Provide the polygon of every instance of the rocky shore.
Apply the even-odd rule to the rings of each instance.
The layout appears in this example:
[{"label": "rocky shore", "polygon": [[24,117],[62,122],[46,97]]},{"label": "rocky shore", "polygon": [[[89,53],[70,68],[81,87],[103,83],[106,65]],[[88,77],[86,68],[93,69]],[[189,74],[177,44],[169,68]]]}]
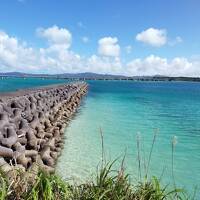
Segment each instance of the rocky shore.
[{"label": "rocky shore", "polygon": [[11,93],[4,94],[0,94],[0,167],[3,171],[7,172],[14,169],[21,169],[25,171],[29,169],[36,169],[41,168],[49,172],[53,172],[54,170],[56,161],[64,145],[64,130],[67,123],[70,118],[76,110],[80,103],[82,97],[87,93],[87,84],[83,82],[78,82],[73,84],[68,84],[56,85],[34,89],[23,90]]}]

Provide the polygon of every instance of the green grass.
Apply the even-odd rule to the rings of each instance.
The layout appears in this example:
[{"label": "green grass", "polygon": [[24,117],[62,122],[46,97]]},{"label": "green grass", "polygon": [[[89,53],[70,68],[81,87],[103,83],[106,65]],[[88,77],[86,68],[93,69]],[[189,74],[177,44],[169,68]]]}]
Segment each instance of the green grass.
[{"label": "green grass", "polygon": [[100,133],[102,144],[102,157],[101,162],[93,179],[84,183],[79,185],[68,183],[55,174],[49,174],[43,171],[40,171],[36,174],[30,172],[12,171],[12,180],[8,180],[6,174],[0,171],[0,200],[194,200],[196,197],[189,197],[183,189],[177,188],[173,171],[174,155],[176,140],[172,139],[172,167],[173,185],[162,185],[157,177],[149,177],[148,172],[153,150],[157,135],[157,133],[154,134],[151,147],[148,158],[143,160],[148,162],[144,164],[144,169],[142,169],[141,145],[140,144],[141,142],[139,136],[137,137],[138,165],[138,172],[139,176],[137,184],[130,182],[130,178],[124,169],[124,165],[125,155],[123,158],[120,166],[118,170],[114,169],[114,165],[117,160],[110,162],[105,162],[105,155],[102,130]]},{"label": "green grass", "polygon": [[60,177],[54,174],[48,174],[42,171],[37,174],[34,181],[30,182],[27,177],[23,176],[19,171],[17,175],[15,181],[18,180],[17,184],[9,183],[5,176],[1,175],[0,190],[0,200],[12,200],[16,199],[33,200],[164,200],[173,199],[171,200],[180,199],[189,199],[186,195],[182,189],[178,189],[176,188],[171,190],[166,186],[162,186],[159,181],[156,177],[152,177],[150,181],[139,182],[135,185],[131,184],[129,180],[129,176],[123,170],[121,167],[118,171],[113,170],[112,168],[115,161],[114,162],[105,164],[104,166],[99,169],[94,180],[80,185],[70,184],[61,179]]}]

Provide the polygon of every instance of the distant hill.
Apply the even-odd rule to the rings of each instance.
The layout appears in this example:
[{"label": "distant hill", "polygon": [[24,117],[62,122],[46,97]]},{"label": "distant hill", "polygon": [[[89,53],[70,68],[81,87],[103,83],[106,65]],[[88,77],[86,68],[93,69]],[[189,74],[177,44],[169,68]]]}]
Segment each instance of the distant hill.
[{"label": "distant hill", "polygon": [[19,76],[20,77],[28,75],[27,74],[19,72],[8,72],[4,73],[0,73],[0,76],[14,76],[18,77]]},{"label": "distant hill", "polygon": [[69,73],[59,74],[56,76],[67,78],[84,78],[88,79],[89,78],[94,79],[92,78],[97,79],[107,79],[118,78],[118,79],[122,78],[126,78],[126,76],[118,75],[102,74],[93,73],[89,72],[84,72],[86,73],[81,73],[71,74]]},{"label": "distant hill", "polygon": [[91,73],[92,72],[78,73],[72,73],[54,74],[55,75],[47,74],[33,74],[17,72],[8,72],[6,73],[0,73],[0,77],[30,77],[41,78],[39,77],[46,78],[56,78],[71,79],[90,80],[96,80],[94,79],[101,80],[124,80],[143,81],[191,81],[200,82],[200,78],[198,77],[171,77],[159,75],[151,76],[134,76],[130,77],[121,75],[103,74]]},{"label": "distant hill", "polygon": [[81,73],[72,73],[54,74],[55,75],[47,74],[32,74],[17,72],[9,72],[7,73],[0,73],[0,76],[15,77],[47,77],[54,78],[52,77],[59,78],[74,78],[81,79],[79,78],[92,79],[111,79],[115,78],[117,79],[124,78],[128,78],[125,76],[119,75],[101,74],[93,73],[89,72]]}]

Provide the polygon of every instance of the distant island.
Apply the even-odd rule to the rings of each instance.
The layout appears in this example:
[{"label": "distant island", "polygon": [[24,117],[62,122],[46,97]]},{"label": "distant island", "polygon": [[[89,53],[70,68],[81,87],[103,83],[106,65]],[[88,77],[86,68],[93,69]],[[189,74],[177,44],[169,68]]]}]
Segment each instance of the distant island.
[{"label": "distant island", "polygon": [[53,74],[33,74],[29,73],[13,72],[8,72],[4,73],[0,73],[0,78],[7,77],[26,78],[52,78],[61,79],[80,80],[123,80],[142,81],[187,81],[200,82],[200,77],[184,77],[182,76],[178,77],[174,77],[158,75],[152,76],[128,76],[120,75],[104,74],[100,74],[88,72],[82,73],[73,73]]}]

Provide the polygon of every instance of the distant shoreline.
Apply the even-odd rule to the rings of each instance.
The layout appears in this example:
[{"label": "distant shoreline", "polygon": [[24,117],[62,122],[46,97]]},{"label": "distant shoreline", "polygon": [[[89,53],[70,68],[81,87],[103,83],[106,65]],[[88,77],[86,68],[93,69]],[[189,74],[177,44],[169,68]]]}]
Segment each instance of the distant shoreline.
[{"label": "distant shoreline", "polygon": [[85,81],[90,80],[109,81],[148,81],[152,81],[173,82],[183,81],[188,82],[200,82],[200,77],[172,77],[156,76],[148,77],[150,76],[132,77],[103,77],[105,75],[101,75],[102,77],[67,77],[52,75],[31,75],[23,76],[5,75],[0,75],[0,79],[9,78],[25,78],[23,79],[30,78],[49,79],[63,79],[73,81]]}]

